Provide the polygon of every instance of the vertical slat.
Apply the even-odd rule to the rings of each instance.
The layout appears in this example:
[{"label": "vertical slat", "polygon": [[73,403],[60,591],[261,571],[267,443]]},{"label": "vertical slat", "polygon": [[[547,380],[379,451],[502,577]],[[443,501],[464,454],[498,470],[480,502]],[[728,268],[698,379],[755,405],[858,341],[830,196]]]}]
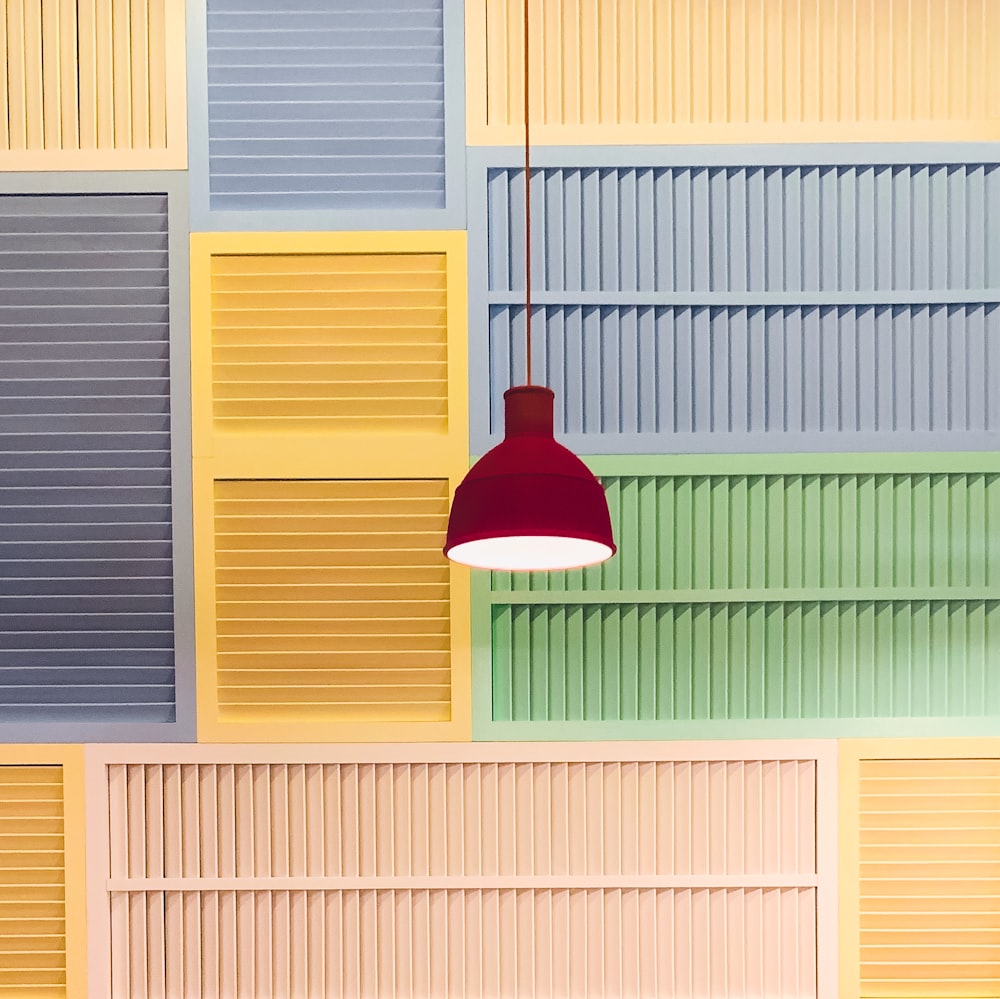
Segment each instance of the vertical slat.
[{"label": "vertical slat", "polygon": [[151,34],[149,0],[130,0],[128,49],[129,53],[130,109],[130,147],[138,149],[148,149],[152,147],[150,129],[151,65],[151,50],[156,44],[156,37]]},{"label": "vertical slat", "polygon": [[24,148],[33,150],[44,149],[45,142],[42,13],[41,0],[15,0],[13,8],[13,22],[19,26],[22,43],[21,52],[24,87]]}]

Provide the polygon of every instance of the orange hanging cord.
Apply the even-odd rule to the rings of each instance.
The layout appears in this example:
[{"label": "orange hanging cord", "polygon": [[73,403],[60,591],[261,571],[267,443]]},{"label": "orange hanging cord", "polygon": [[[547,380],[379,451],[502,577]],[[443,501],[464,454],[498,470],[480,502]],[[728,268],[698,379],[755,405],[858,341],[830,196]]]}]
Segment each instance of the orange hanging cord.
[{"label": "orange hanging cord", "polygon": [[523,51],[524,132],[525,220],[525,253],[526,351],[526,384],[532,385],[532,345],[531,322],[531,208],[530,185],[530,123],[529,100],[529,0],[524,0]]}]

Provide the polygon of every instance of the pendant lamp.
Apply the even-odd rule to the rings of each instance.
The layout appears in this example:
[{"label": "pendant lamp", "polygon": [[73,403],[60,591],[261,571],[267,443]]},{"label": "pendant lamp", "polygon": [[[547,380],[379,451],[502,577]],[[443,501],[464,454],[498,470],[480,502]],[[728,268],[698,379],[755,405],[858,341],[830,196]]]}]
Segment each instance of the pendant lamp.
[{"label": "pendant lamp", "polygon": [[476,462],[457,488],[451,510],[444,553],[450,560],[477,568],[511,571],[554,570],[577,568],[605,561],[616,553],[607,501],[602,485],[578,457],[554,440],[554,391],[531,383],[531,270],[528,15],[529,0],[524,2],[525,238],[526,334],[527,384],[508,388],[505,393],[505,439]]}]

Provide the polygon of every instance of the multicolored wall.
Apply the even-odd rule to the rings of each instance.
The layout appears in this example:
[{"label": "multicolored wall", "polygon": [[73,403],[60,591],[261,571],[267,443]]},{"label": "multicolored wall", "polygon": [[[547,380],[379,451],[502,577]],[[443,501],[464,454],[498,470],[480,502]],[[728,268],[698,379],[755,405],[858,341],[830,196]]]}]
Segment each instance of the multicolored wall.
[{"label": "multicolored wall", "polygon": [[[534,172],[524,183],[521,0],[5,0],[0,18],[0,656],[0,994],[13,997],[457,997],[696,996],[711,999],[960,999],[1000,995],[1000,5],[974,0],[530,0]],[[524,214],[532,199],[533,370],[557,391],[557,432],[605,482],[620,552],[602,567],[547,575],[471,574],[440,555],[451,494],[472,460],[499,439],[502,391],[524,375]]]}]

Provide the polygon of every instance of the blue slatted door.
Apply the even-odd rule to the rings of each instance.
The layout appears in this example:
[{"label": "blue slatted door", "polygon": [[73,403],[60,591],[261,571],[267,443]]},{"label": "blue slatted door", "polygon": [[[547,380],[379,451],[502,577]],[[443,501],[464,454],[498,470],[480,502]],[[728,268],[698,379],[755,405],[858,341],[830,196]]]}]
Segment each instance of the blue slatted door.
[{"label": "blue slatted door", "polygon": [[[1000,443],[1000,396],[992,389],[1000,375],[1000,354],[989,346],[1000,334],[1000,168],[996,163],[928,166],[541,168],[532,177],[533,217],[540,219],[533,287],[536,315],[546,334],[535,339],[534,371],[557,392],[557,427],[577,449],[592,453],[695,451],[993,449]],[[490,384],[474,394],[473,450],[478,453],[497,441],[502,429],[502,392],[524,379],[523,169],[494,167],[487,176],[488,314],[472,331],[486,330]]]},{"label": "blue slatted door", "polygon": [[172,572],[166,196],[158,195],[0,196],[0,668],[0,721],[169,721],[174,719],[173,579]]},{"label": "blue slatted door", "polygon": [[213,210],[438,209],[445,205],[444,33],[442,0],[349,0],[332,4],[325,0],[302,0],[291,10],[278,0],[210,0],[208,7],[210,205]]}]

